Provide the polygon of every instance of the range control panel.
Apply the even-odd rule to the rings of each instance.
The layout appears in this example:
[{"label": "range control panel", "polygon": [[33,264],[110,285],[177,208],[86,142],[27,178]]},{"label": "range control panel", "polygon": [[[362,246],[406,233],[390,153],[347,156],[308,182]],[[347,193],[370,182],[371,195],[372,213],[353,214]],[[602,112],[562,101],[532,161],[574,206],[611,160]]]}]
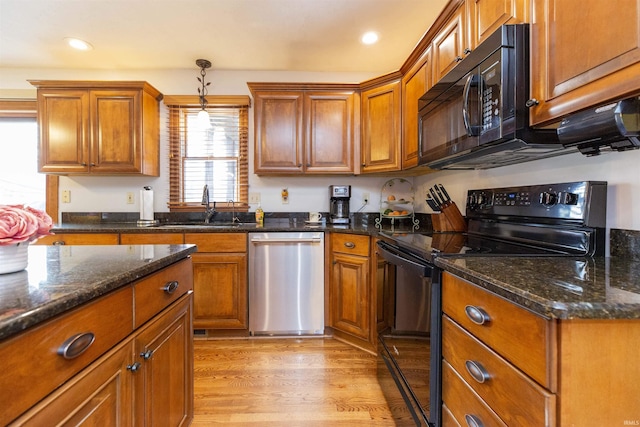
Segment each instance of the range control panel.
[{"label": "range control panel", "polygon": [[597,227],[604,227],[606,219],[606,205],[607,183],[599,181],[583,181],[576,182],[487,189],[469,190],[467,199],[466,212],[468,218],[515,217],[530,217],[560,220],[576,220],[581,221],[586,225]]}]

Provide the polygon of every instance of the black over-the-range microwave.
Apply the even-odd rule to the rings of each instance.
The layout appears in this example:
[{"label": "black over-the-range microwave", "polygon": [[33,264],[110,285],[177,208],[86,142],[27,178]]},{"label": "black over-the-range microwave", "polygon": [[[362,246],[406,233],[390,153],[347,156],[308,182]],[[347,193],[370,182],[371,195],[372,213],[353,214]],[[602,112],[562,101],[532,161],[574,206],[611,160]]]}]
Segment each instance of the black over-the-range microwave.
[{"label": "black over-the-range microwave", "polygon": [[555,129],[534,129],[529,126],[530,87],[529,72],[529,24],[515,24],[502,26],[467,56],[452,70],[422,96],[419,101],[419,164],[435,169],[483,169],[563,154],[571,150],[560,143]]}]

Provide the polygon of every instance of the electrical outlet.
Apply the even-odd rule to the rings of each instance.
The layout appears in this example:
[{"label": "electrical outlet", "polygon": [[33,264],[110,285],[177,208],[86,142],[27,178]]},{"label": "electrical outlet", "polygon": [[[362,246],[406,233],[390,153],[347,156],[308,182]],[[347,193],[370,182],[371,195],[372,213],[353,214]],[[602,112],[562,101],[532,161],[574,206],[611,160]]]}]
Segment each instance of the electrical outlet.
[{"label": "electrical outlet", "polygon": [[127,192],[127,196],[126,201],[127,199],[127,204],[134,204],[134,193],[132,192]]},{"label": "electrical outlet", "polygon": [[366,205],[370,202],[370,193],[366,192],[364,192],[362,197],[363,199],[363,204]]},{"label": "electrical outlet", "polygon": [[249,193],[249,203],[252,204],[259,204],[261,201],[260,193]]},{"label": "electrical outlet", "polygon": [[282,204],[288,204],[289,202],[289,193],[287,188],[283,188],[281,192]]},{"label": "electrical outlet", "polygon": [[70,203],[70,190],[63,190],[62,193],[62,203]]}]

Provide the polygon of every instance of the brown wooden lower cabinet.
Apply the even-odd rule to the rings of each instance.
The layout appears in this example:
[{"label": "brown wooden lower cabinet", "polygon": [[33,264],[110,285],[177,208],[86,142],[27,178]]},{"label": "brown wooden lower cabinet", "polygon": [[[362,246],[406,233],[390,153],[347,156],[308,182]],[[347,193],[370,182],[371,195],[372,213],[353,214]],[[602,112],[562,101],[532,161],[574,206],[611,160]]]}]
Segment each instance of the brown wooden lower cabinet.
[{"label": "brown wooden lower cabinet", "polygon": [[[467,417],[474,417],[471,425],[566,426],[593,426],[639,425],[638,397],[640,393],[640,366],[637,362],[637,346],[633,344],[640,342],[640,319],[545,319],[460,278],[444,272],[443,277],[443,402],[446,409],[443,413],[443,426],[467,425]],[[481,325],[472,322],[465,314],[469,307],[481,309],[490,320]]]},{"label": "brown wooden lower cabinet", "polygon": [[374,343],[375,327],[373,310],[375,309],[373,286],[371,281],[370,236],[336,233],[332,233],[331,238],[331,272],[329,293],[330,315],[329,325],[333,328],[335,336],[360,346],[370,351],[374,350]]},{"label": "brown wooden lower cabinet", "polygon": [[185,233],[185,243],[197,244],[198,252],[193,254],[194,290],[194,328],[212,330],[248,330],[248,294],[247,271],[247,233]]}]

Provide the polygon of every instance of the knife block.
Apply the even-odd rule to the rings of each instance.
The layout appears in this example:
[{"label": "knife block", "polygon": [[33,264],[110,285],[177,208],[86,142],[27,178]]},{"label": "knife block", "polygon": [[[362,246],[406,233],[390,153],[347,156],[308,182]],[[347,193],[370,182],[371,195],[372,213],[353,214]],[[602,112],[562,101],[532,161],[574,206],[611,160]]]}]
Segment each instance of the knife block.
[{"label": "knife block", "polygon": [[454,202],[450,202],[441,206],[441,214],[431,214],[433,230],[437,232],[463,232],[467,230],[466,221],[457,207]]}]

